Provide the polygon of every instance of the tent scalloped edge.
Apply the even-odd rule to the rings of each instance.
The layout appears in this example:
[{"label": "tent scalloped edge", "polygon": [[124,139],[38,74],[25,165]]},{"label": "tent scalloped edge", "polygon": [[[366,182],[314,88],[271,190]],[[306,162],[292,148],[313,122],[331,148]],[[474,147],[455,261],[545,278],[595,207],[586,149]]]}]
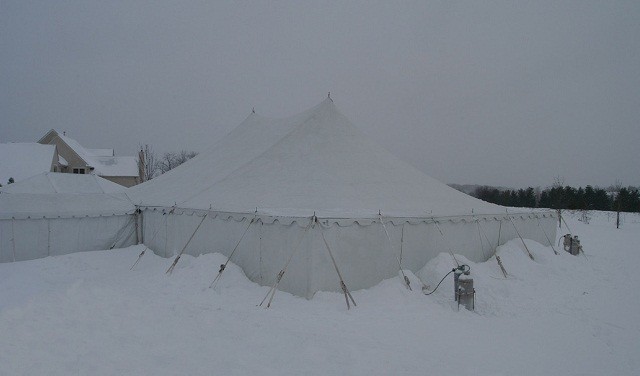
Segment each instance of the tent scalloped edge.
[{"label": "tent scalloped edge", "polygon": [[[306,227],[315,213],[307,217],[295,216],[277,216],[258,212],[248,213],[218,211],[211,209],[194,209],[170,207],[146,206],[140,206],[140,210],[160,211],[164,214],[196,216],[201,217],[206,215],[210,218],[215,218],[226,221],[232,220],[239,222],[255,218],[265,225],[276,224],[289,226],[295,223],[301,227]],[[398,226],[407,223],[412,225],[449,221],[455,224],[462,222],[469,223],[480,221],[500,221],[510,219],[558,218],[556,212],[550,209],[536,212],[522,212],[499,214],[490,214],[486,215],[478,214],[447,216],[403,217],[383,217],[383,221]],[[350,218],[318,217],[324,226],[348,227],[355,224],[361,226],[369,226],[380,222],[379,217],[365,218]]]}]

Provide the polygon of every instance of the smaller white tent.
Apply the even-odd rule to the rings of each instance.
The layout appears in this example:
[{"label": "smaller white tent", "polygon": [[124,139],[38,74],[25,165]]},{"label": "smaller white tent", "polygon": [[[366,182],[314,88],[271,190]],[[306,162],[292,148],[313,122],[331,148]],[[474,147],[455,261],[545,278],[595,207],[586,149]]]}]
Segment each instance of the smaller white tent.
[{"label": "smaller white tent", "polygon": [[82,175],[46,173],[6,186],[0,193],[0,262],[19,261],[82,251],[99,250],[136,244],[135,207],[126,196],[122,186],[92,175]]},{"label": "smaller white tent", "polygon": [[40,173],[52,171],[55,164],[57,162],[55,145],[44,145],[37,143],[0,143],[0,185],[5,186],[10,178],[17,182]]},{"label": "smaller white tent", "polygon": [[124,192],[125,187],[95,175],[85,174],[71,174],[47,172],[39,174],[18,182],[0,188],[0,192],[5,193],[19,193],[42,194],[64,193],[81,194],[99,194]]}]

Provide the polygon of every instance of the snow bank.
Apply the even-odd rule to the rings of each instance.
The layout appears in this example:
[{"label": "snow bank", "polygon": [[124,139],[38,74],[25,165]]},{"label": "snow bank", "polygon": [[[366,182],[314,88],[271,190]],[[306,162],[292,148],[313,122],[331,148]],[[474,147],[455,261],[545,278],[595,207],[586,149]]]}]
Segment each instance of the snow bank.
[{"label": "snow bank", "polygon": [[455,310],[451,275],[431,297],[421,294],[420,280],[432,287],[456,264],[448,253],[439,255],[415,275],[406,271],[414,291],[406,290],[400,277],[389,279],[372,288],[353,292],[358,307],[347,311],[342,293],[318,292],[311,301],[278,291],[271,309],[256,307],[269,289],[250,282],[236,265],[229,264],[215,290],[207,288],[226,259],[223,255],[183,256],[170,277],[164,273],[171,262],[148,251],[133,271],[128,270],[143,249],[140,245],[119,250],[82,253],[0,265],[0,362],[3,374],[96,375],[129,374],[260,375],[339,374],[374,375],[402,374],[539,375],[543,374],[586,375],[634,375],[640,367],[638,309],[640,305],[637,291],[628,287],[640,283],[636,267],[639,261],[640,221],[628,215],[620,231],[604,214],[596,213],[589,225],[569,217],[570,226],[581,237],[586,255],[576,257],[526,240],[535,261],[530,260],[520,240],[508,242],[497,250],[509,275],[505,280],[494,257],[483,263],[473,263],[457,255],[458,262],[470,264],[477,292],[476,311]]}]

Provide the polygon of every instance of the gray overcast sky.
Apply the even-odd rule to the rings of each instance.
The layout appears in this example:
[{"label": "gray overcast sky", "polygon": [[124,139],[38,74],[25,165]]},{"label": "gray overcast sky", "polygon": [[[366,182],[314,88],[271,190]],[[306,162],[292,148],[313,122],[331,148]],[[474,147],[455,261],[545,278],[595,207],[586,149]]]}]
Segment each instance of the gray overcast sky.
[{"label": "gray overcast sky", "polygon": [[337,107],[360,128],[392,152],[437,179],[450,183],[473,183],[518,187],[551,185],[555,176],[563,176],[566,184],[608,186],[618,179],[625,185],[640,185],[640,1],[508,1],[326,2],[322,1],[264,2],[53,1],[35,2],[0,0],[0,142],[35,142],[51,127],[63,131],[88,147],[114,147],[119,155],[134,155],[138,144],[149,143],[159,152],[180,149],[203,150],[245,119],[252,107],[265,116],[279,117],[292,115],[320,103],[330,90]]}]

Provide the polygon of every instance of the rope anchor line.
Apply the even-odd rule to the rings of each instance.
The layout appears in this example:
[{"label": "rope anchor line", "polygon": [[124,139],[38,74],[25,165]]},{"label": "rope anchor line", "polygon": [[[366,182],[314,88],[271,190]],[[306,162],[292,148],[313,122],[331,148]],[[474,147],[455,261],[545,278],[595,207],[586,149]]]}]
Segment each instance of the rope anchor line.
[{"label": "rope anchor line", "polygon": [[354,306],[358,306],[357,305],[346,285],[338,267],[332,252],[321,229],[320,233],[326,248],[329,254],[340,281],[340,285],[343,292],[348,310],[350,309],[350,305],[349,301],[350,299]]},{"label": "rope anchor line", "polygon": [[248,224],[240,238],[236,244],[234,248],[227,259],[224,264],[220,265],[220,268],[218,273],[210,285],[209,288],[214,288],[217,283],[221,278],[222,274],[226,268],[227,265],[238,248],[241,242],[247,233],[249,229],[254,222],[257,222],[255,215],[254,217]]},{"label": "rope anchor line", "polygon": [[508,278],[508,274],[500,258],[500,256],[496,255],[496,259],[501,270],[505,278]]},{"label": "rope anchor line", "polygon": [[[400,256],[396,258],[398,264],[399,270],[403,277],[404,283],[408,290],[412,291],[412,289],[410,285],[410,280],[405,274],[401,264],[402,252],[402,248],[401,246],[400,255]],[[391,240],[382,216],[380,211],[379,214],[379,218],[390,246],[392,252],[395,253],[395,248],[394,250],[393,244]]]},{"label": "rope anchor line", "polygon": [[453,259],[456,264],[457,267],[461,266],[454,254],[451,247],[437,221],[434,220],[433,222],[436,226],[444,242],[447,243],[447,246],[449,250],[449,253]]},{"label": "rope anchor line", "polygon": [[263,299],[257,306],[263,306],[263,305],[269,296],[269,299],[265,309],[270,307],[275,295],[277,288],[289,265],[296,251],[300,246],[305,237],[308,232],[309,228],[312,227],[316,220],[315,213],[306,228],[297,245],[292,251],[287,261],[284,266],[277,275],[274,283],[269,290]]},{"label": "rope anchor line", "polygon": [[523,245],[528,255],[531,260],[535,261],[534,257],[533,256],[529,250],[527,246],[519,232],[514,222],[511,217],[512,216],[507,216],[512,224]]},{"label": "rope anchor line", "polygon": [[[146,250],[150,248],[146,244],[144,248],[142,251],[135,262],[131,267],[130,270],[133,270],[138,263],[145,254]],[[153,241],[161,228],[162,227],[158,227],[155,231],[149,243],[153,243]],[[167,213],[163,213],[163,217],[167,214],[172,214],[175,207],[172,210]],[[164,221],[165,226],[168,218],[166,217],[165,216]]]},{"label": "rope anchor line", "polygon": [[557,255],[559,254],[556,250],[553,243],[548,236],[546,232],[542,226],[540,222],[540,220],[538,216],[536,216],[538,226],[542,231],[545,237],[549,243],[555,255]]},{"label": "rope anchor line", "polygon": [[184,246],[181,251],[174,260],[172,264],[167,270],[165,273],[171,275],[176,265],[184,252],[190,243],[201,226],[208,215],[210,213],[206,213]]}]

